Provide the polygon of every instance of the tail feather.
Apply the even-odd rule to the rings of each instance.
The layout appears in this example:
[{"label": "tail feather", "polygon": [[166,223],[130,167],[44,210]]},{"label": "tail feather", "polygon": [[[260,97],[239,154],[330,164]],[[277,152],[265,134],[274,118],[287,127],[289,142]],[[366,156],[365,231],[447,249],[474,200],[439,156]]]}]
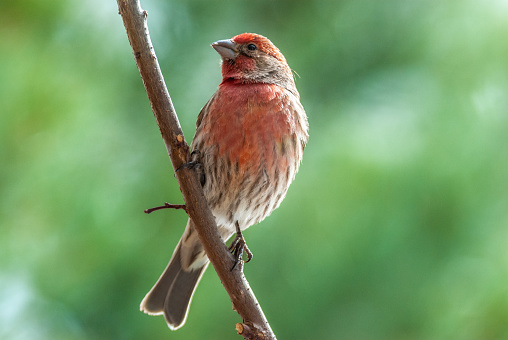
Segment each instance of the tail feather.
[{"label": "tail feather", "polygon": [[192,269],[187,271],[182,268],[181,261],[181,241],[177,247],[172,257],[170,262],[157,282],[143,300],[140,307],[141,311],[151,315],[157,315],[164,314],[168,326],[173,330],[180,328],[185,323],[194,292],[209,262],[206,262],[202,267]]},{"label": "tail feather", "polygon": [[158,315],[163,314],[166,297],[179,273],[181,271],[180,260],[180,245],[179,243],[172,257],[170,262],[156,283],[143,300],[140,307],[141,311],[151,315]]},{"label": "tail feather", "polygon": [[[142,301],[140,306],[140,310],[150,315],[159,315],[163,314],[170,329],[175,330],[181,327],[185,323],[194,292],[199,282],[209,263],[208,259],[199,240],[197,233],[191,220],[189,219],[186,229],[175,250],[167,267],[156,283]],[[231,231],[221,228],[221,235],[225,240],[231,236]]]},{"label": "tail feather", "polygon": [[208,265],[208,263],[201,268],[187,272],[181,270],[175,280],[172,287],[165,300],[164,313],[165,319],[169,327],[173,330],[175,330],[184,325],[187,317],[191,301],[196,288],[200,280]]}]

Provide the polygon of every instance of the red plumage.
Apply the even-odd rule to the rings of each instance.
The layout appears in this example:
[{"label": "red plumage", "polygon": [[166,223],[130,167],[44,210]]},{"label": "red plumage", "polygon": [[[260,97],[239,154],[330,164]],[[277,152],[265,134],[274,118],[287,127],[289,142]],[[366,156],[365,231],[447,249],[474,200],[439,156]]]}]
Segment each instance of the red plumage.
[{"label": "red plumage", "polygon": [[[204,178],[203,191],[214,216],[224,241],[234,234],[236,223],[243,230],[261,221],[280,205],[298,169],[308,137],[308,126],[306,114],[300,102],[291,71],[280,51],[264,36],[245,32],[228,40],[217,41],[212,45],[222,57],[222,81],[217,91],[203,108],[198,117],[196,133],[191,148],[199,150]],[[193,293],[209,261],[194,229],[193,222],[189,220],[185,232],[175,250],[168,266],[158,281],[142,302],[140,309],[149,314],[164,314],[170,329],[177,329],[184,324]]]}]

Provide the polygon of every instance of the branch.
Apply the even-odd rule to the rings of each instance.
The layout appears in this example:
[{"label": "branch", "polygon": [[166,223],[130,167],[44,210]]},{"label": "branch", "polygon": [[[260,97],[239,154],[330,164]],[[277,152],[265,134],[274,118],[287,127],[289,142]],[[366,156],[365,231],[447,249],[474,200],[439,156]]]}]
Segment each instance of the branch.
[{"label": "branch", "polygon": [[[227,248],[218,231],[214,217],[209,208],[196,173],[190,169],[183,168],[176,175],[185,203],[187,213],[194,223],[200,239],[206,253],[231,299],[233,307],[243,319],[243,324],[237,324],[237,329],[249,329],[249,332],[239,332],[246,339],[276,339],[243,273],[241,266],[237,266],[236,270],[231,270],[234,260]],[[117,0],[119,12],[122,17],[138,68],[151,104],[152,109],[174,169],[178,168],[190,159],[189,148],[184,138],[177,116],[160,70],[154,50],[150,39],[146,20],[147,14],[140,6],[139,0]]]}]

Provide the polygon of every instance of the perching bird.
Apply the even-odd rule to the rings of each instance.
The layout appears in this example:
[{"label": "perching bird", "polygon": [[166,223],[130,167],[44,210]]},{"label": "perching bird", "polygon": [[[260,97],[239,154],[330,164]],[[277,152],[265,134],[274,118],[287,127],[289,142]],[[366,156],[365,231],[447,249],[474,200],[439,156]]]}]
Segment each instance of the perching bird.
[{"label": "perching bird", "polygon": [[[266,38],[258,34],[244,33],[230,39],[215,42],[211,45],[222,57],[222,80],[217,91],[201,110],[197,120],[197,130],[190,148],[199,150],[204,192],[223,239],[228,240],[238,229],[243,230],[261,221],[279,206],[298,170],[308,137],[308,125],[307,118],[294,82],[292,72],[280,51]],[[209,263],[194,227],[193,221],[189,219],[184,233],[177,246],[167,267],[155,285],[142,301],[140,310],[152,315],[164,314],[168,326],[175,331],[185,323],[193,293]]]}]

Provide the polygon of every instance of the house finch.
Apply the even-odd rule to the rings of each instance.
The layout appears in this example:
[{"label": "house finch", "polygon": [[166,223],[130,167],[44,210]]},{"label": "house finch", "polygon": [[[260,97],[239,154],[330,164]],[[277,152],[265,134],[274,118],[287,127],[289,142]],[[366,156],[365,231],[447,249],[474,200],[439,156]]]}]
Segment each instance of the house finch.
[{"label": "house finch", "polygon": [[[238,229],[243,230],[261,221],[279,206],[298,170],[308,137],[308,124],[305,112],[301,104],[291,71],[283,55],[266,37],[245,32],[230,39],[215,42],[211,45],[222,57],[222,81],[217,91],[202,109],[197,120],[197,129],[191,148],[199,151],[204,194],[214,216],[222,238],[227,241]],[[140,307],[145,313],[153,315],[164,314],[168,326],[175,331],[185,323],[193,293],[209,262],[198,237],[193,222],[189,219],[184,233],[177,246],[167,267],[155,285],[143,300]]]}]

